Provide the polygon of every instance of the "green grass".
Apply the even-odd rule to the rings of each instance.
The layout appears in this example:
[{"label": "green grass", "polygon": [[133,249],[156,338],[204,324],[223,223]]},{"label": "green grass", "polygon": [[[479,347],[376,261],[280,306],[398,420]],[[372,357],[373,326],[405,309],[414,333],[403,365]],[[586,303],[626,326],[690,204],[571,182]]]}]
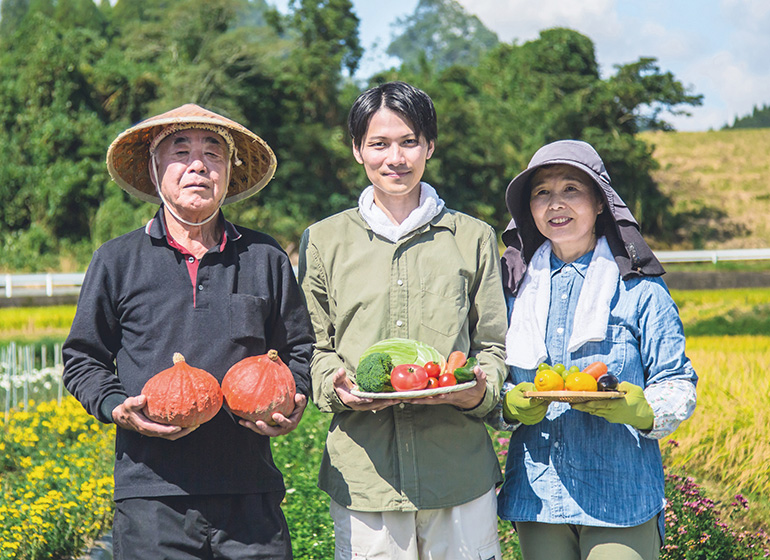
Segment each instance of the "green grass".
[{"label": "green grass", "polygon": [[311,403],[306,409],[299,427],[287,436],[272,439],[272,450],[275,464],[283,472],[287,491],[286,498],[282,506],[288,521],[292,539],[292,545],[295,558],[315,558],[322,559],[334,557],[334,541],[333,524],[328,512],[329,497],[317,487],[316,483],[327,431],[332,415],[323,414]]},{"label": "green grass", "polygon": [[726,336],[749,335],[770,335],[770,288],[753,288],[749,289],[672,291],[672,297],[678,305],[686,336]]}]

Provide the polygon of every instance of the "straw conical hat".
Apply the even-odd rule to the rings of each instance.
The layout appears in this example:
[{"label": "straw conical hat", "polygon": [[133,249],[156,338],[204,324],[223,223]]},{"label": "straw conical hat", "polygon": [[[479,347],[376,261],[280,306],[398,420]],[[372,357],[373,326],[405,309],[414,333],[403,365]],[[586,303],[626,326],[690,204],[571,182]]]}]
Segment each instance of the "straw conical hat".
[{"label": "straw conical hat", "polygon": [[262,189],[273,177],[277,163],[274,153],[265,141],[243,126],[220,115],[194,104],[187,104],[162,114],[147,119],[121,133],[111,144],[107,153],[107,166],[110,174],[115,182],[126,191],[144,201],[157,204],[161,203],[149,175],[150,144],[160,131],[170,124],[196,124],[220,126],[226,128],[233,138],[241,164],[232,166],[231,177],[224,205],[247,198]]}]

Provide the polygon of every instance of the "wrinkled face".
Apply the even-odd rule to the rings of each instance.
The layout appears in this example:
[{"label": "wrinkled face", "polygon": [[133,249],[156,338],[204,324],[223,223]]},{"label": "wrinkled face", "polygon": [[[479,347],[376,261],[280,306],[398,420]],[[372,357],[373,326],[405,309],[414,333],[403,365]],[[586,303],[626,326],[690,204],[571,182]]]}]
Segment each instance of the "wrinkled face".
[{"label": "wrinkled face", "polygon": [[565,262],[571,262],[595,248],[596,239],[594,228],[597,217],[603,210],[603,204],[589,175],[571,165],[557,164],[539,169],[531,177],[530,209],[536,225],[541,234],[551,241],[554,254]]},{"label": "wrinkled face", "polygon": [[191,221],[200,221],[208,217],[218,209],[220,201],[226,194],[226,185],[229,178],[228,167],[229,153],[227,145],[221,136],[213,132],[200,129],[188,129],[171,134],[160,143],[156,151],[161,192],[169,205],[182,217]]},{"label": "wrinkled face", "polygon": [[419,203],[420,190],[419,186],[427,161],[432,155],[434,148],[434,142],[427,142],[423,136],[417,137],[410,122],[399,114],[384,107],[372,115],[360,148],[353,147],[354,158],[364,166],[367,175],[375,189],[375,200],[385,202],[389,199],[415,199],[415,208]]}]

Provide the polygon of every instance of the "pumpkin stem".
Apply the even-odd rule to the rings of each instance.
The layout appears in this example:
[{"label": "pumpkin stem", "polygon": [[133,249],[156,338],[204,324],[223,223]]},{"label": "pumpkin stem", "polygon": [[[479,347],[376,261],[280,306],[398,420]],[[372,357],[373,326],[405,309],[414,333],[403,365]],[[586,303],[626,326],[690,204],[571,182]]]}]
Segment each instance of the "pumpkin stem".
[{"label": "pumpkin stem", "polygon": [[186,361],[185,360],[184,356],[180,353],[176,351],[173,355],[172,359],[174,364],[176,364],[181,361],[182,362]]},{"label": "pumpkin stem", "polygon": [[278,358],[278,353],[275,349],[270,349],[267,353],[267,357],[272,361],[276,361]]}]

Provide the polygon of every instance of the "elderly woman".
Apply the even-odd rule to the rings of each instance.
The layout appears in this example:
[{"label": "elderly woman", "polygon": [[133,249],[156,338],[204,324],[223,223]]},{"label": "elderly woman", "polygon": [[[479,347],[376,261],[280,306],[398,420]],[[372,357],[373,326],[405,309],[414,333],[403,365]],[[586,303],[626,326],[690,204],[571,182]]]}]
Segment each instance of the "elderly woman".
[{"label": "elderly woman", "polygon": [[[499,494],[499,516],[514,523],[525,560],[554,559],[657,559],[663,538],[664,478],[658,440],[668,435],[695,410],[697,377],[685,353],[685,341],[678,311],[660,276],[662,267],[639,233],[638,225],[614,189],[600,156],[589,144],[568,139],[546,145],[535,154],[528,167],[510,183],[505,197],[513,219],[502,238],[508,247],[502,260],[509,315],[506,347],[510,378],[502,405],[504,419],[512,431],[504,484]],[[524,392],[534,390],[533,379],[540,364],[584,367],[601,360],[619,380],[623,398],[571,404],[524,397]]]}]

